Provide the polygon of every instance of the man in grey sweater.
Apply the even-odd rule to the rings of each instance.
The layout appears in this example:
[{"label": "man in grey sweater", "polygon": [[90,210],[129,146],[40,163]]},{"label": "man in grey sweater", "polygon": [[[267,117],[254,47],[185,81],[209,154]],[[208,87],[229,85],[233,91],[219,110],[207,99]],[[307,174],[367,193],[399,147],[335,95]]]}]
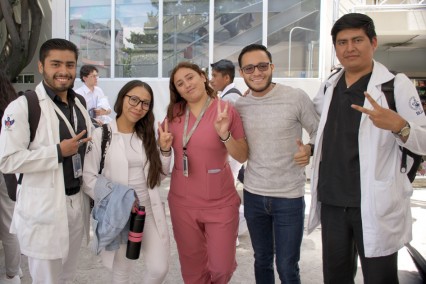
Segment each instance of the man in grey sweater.
[{"label": "man in grey sweater", "polygon": [[247,96],[240,99],[236,102],[236,108],[241,115],[250,151],[245,173],[244,188],[244,197],[245,214],[254,252],[255,260],[254,264],[256,283],[274,283],[274,271],[273,262],[275,249],[277,270],[282,283],[300,283],[300,278],[298,262],[300,258],[300,248],[303,236],[304,210],[305,206],[304,197],[304,190],[306,179],[304,168],[308,163],[314,149],[313,144],[302,145],[302,129],[306,130],[310,137],[310,143],[314,143],[318,124],[319,118],[309,97],[304,91],[280,84],[272,83],[272,75],[274,68],[271,54],[263,45],[253,44],[244,48],[241,52],[238,59],[241,74],[250,90]]}]

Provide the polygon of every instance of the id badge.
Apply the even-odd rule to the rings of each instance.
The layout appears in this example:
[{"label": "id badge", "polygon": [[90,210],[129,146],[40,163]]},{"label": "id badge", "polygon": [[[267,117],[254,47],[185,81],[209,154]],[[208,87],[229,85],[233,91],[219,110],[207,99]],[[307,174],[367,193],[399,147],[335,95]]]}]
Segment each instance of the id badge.
[{"label": "id badge", "polygon": [[188,177],[188,159],[185,153],[183,156],[183,175],[186,177]]},{"label": "id badge", "polygon": [[79,153],[78,153],[72,156],[73,171],[74,173],[74,178],[78,178],[82,176],[82,168],[81,157]]}]

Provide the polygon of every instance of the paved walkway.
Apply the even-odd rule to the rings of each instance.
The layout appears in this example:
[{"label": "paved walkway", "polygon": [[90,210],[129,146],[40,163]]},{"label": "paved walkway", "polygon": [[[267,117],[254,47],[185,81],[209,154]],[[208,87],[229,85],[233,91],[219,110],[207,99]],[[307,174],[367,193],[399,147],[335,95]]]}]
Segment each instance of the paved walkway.
[{"label": "paved walkway", "polygon": [[[319,228],[309,235],[305,234],[302,242],[300,266],[302,283],[311,284],[322,283],[321,240],[321,232]],[[411,244],[420,251],[423,256],[426,256],[426,179],[418,181],[416,185],[423,187],[415,189],[412,199],[413,227],[413,233],[414,237]],[[99,258],[95,256],[84,246],[82,246],[80,261],[78,267],[78,274],[74,282],[83,284],[88,283],[93,284],[110,283],[110,273],[102,265]],[[240,244],[237,248],[237,257],[238,267],[233,276],[230,283],[238,284],[236,283],[246,284],[255,283],[253,269],[253,253],[248,232],[239,237]],[[412,261],[409,255],[405,249],[401,249],[399,253],[399,275],[401,284],[420,284],[422,282]],[[183,283],[180,271],[180,267],[175,243],[171,234],[171,247],[170,270],[166,282],[167,284]],[[161,192],[163,200],[166,202],[166,213],[170,229],[170,233],[172,234],[169,211],[167,205],[167,195],[169,188],[169,178],[163,183]],[[132,278],[132,283],[140,283],[139,279],[143,273],[143,257],[138,262]],[[23,263],[22,267],[24,274],[22,281],[23,284],[27,284],[31,283],[31,279],[29,275],[26,256],[23,256]],[[2,246],[0,246],[0,277],[4,277],[4,252]],[[308,212],[310,201],[309,187],[307,184],[306,203],[306,217]],[[363,283],[361,270],[359,270],[356,279],[356,283]],[[280,283],[278,276],[276,276],[276,283]],[[242,190],[239,186],[238,190],[241,195]]]}]

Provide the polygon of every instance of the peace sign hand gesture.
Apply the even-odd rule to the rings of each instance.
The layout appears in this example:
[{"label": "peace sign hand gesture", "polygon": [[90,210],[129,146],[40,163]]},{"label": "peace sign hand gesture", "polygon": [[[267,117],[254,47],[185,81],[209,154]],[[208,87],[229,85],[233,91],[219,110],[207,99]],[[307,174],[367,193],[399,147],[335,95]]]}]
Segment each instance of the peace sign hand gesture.
[{"label": "peace sign hand gesture", "polygon": [[365,114],[369,116],[375,126],[382,129],[389,130],[395,133],[399,132],[406,124],[406,120],[402,118],[399,114],[394,111],[390,109],[381,107],[367,92],[363,92],[365,96],[372,106],[372,109],[368,109],[357,105],[351,105],[352,108]]},{"label": "peace sign hand gesture", "polygon": [[217,105],[217,115],[216,119],[214,123],[215,128],[218,134],[222,139],[226,139],[228,135],[230,123],[228,112],[229,101],[226,101],[224,110],[222,112],[221,106],[221,102],[222,101],[218,100]]},{"label": "peace sign hand gesture", "polygon": [[171,146],[173,141],[173,137],[171,133],[168,130],[168,120],[167,117],[164,121],[164,128],[162,128],[162,126],[160,122],[158,122],[158,129],[159,133],[158,144],[163,152],[168,152],[171,150]]}]

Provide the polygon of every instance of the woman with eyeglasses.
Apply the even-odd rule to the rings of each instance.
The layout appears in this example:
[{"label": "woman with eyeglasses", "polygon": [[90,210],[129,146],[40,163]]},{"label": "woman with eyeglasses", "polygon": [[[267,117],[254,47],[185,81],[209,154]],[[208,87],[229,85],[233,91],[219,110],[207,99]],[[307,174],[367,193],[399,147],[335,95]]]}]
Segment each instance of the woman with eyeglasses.
[{"label": "woman with eyeglasses", "polygon": [[228,161],[228,154],[241,163],[247,159],[248,149],[241,119],[233,106],[218,99],[215,92],[210,86],[206,75],[197,65],[187,62],[181,62],[173,70],[169,82],[170,102],[167,112],[167,117],[159,128],[159,144],[161,153],[174,153],[174,162],[168,199],[174,235],[177,245],[183,279],[186,284],[221,283],[228,283],[236,267],[236,240],[238,231],[240,198],[236,190],[232,173]]},{"label": "woman with eyeglasses", "polygon": [[[154,127],[155,118],[153,113],[154,97],[153,91],[147,83],[137,80],[133,80],[124,85],[119,92],[113,109],[117,114],[116,119],[110,123],[110,129],[111,135],[109,144],[106,148],[106,152],[102,174],[106,179],[133,189],[137,197],[136,202],[145,207],[146,216],[141,249],[144,256],[145,272],[143,279],[139,279],[138,283],[163,283],[168,271],[170,250],[169,237],[164,208],[159,195],[158,186],[169,170],[171,158],[171,153],[161,152],[157,145]],[[85,192],[95,199],[97,181],[100,176],[99,172],[102,153],[102,128],[97,128],[93,134],[91,143],[88,147],[85,162],[83,175]],[[130,283],[130,276],[136,260],[126,259],[127,234],[125,234],[118,249],[110,251],[105,249],[100,252],[104,265],[112,270],[112,283]],[[130,217],[130,212],[120,212]]]}]

